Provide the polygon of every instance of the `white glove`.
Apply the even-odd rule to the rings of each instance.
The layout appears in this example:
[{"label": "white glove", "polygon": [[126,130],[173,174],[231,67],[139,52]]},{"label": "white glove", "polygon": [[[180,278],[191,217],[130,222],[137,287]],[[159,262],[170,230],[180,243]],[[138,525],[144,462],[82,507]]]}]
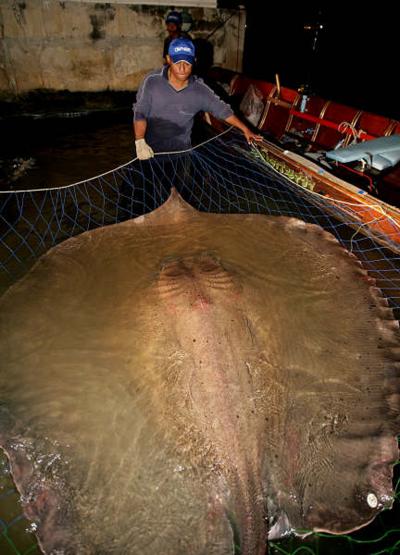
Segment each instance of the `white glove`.
[{"label": "white glove", "polygon": [[135,141],[136,150],[137,156],[140,160],[146,160],[154,156],[154,152],[150,146],[146,143],[145,139],[140,139]]}]

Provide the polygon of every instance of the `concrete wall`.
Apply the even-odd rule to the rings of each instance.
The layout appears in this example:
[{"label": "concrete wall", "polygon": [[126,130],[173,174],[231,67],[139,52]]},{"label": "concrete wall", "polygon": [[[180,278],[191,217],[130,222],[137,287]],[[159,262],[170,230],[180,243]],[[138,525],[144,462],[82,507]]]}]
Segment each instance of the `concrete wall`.
[{"label": "concrete wall", "polygon": [[[164,6],[142,6],[116,2],[105,3],[49,0],[0,0],[0,92],[16,94],[36,89],[45,89],[79,91],[120,90],[136,90],[146,72],[161,66],[163,40],[166,35],[164,19],[168,9]],[[243,11],[220,10],[208,8],[186,8],[195,22],[191,32],[192,38],[205,38],[221,22],[232,16],[227,23],[215,32],[210,39],[214,46],[214,63],[240,72],[243,52],[245,16]]]}]

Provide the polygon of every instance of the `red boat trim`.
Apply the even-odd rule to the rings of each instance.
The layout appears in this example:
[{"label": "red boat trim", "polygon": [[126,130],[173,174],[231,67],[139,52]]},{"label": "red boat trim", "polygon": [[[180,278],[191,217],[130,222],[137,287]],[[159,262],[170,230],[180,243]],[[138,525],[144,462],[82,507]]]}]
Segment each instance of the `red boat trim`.
[{"label": "red boat trim", "polygon": [[[290,111],[291,115],[295,116],[302,119],[327,127],[344,134],[350,135],[354,135],[353,131],[349,127],[345,128],[342,127],[342,124],[338,124],[329,120],[314,116],[297,110],[292,108]],[[376,137],[369,134],[362,130],[359,130],[357,134],[358,138],[363,140],[370,139],[375,139]]]}]

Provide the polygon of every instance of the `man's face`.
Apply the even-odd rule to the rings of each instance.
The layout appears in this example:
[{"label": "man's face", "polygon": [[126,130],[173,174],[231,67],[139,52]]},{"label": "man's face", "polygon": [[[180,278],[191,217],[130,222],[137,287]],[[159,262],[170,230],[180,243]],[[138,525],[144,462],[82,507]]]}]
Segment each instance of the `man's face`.
[{"label": "man's face", "polygon": [[174,36],[178,34],[178,27],[175,23],[171,23],[171,22],[166,24],[166,29],[168,33],[170,36]]},{"label": "man's face", "polygon": [[180,61],[176,63],[172,63],[172,61],[168,56],[169,60],[170,70],[175,79],[179,81],[184,82],[188,79],[191,74],[192,70],[192,65],[184,61]]}]

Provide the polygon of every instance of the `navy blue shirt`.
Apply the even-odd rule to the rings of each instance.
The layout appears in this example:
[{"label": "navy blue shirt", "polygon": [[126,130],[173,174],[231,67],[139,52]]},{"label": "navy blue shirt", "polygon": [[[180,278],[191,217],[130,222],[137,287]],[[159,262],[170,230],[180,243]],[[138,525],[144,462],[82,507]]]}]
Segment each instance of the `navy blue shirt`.
[{"label": "navy blue shirt", "polygon": [[168,82],[168,66],[164,66],[161,70],[153,71],[145,77],[137,93],[136,102],[133,106],[134,120],[147,120],[145,139],[155,152],[168,152],[187,149],[191,147],[191,133],[193,125],[194,117],[199,111],[209,112],[219,119],[224,120],[234,114],[229,105],[224,102],[205,84],[203,80],[195,76],[190,76],[186,87],[178,91]]}]

